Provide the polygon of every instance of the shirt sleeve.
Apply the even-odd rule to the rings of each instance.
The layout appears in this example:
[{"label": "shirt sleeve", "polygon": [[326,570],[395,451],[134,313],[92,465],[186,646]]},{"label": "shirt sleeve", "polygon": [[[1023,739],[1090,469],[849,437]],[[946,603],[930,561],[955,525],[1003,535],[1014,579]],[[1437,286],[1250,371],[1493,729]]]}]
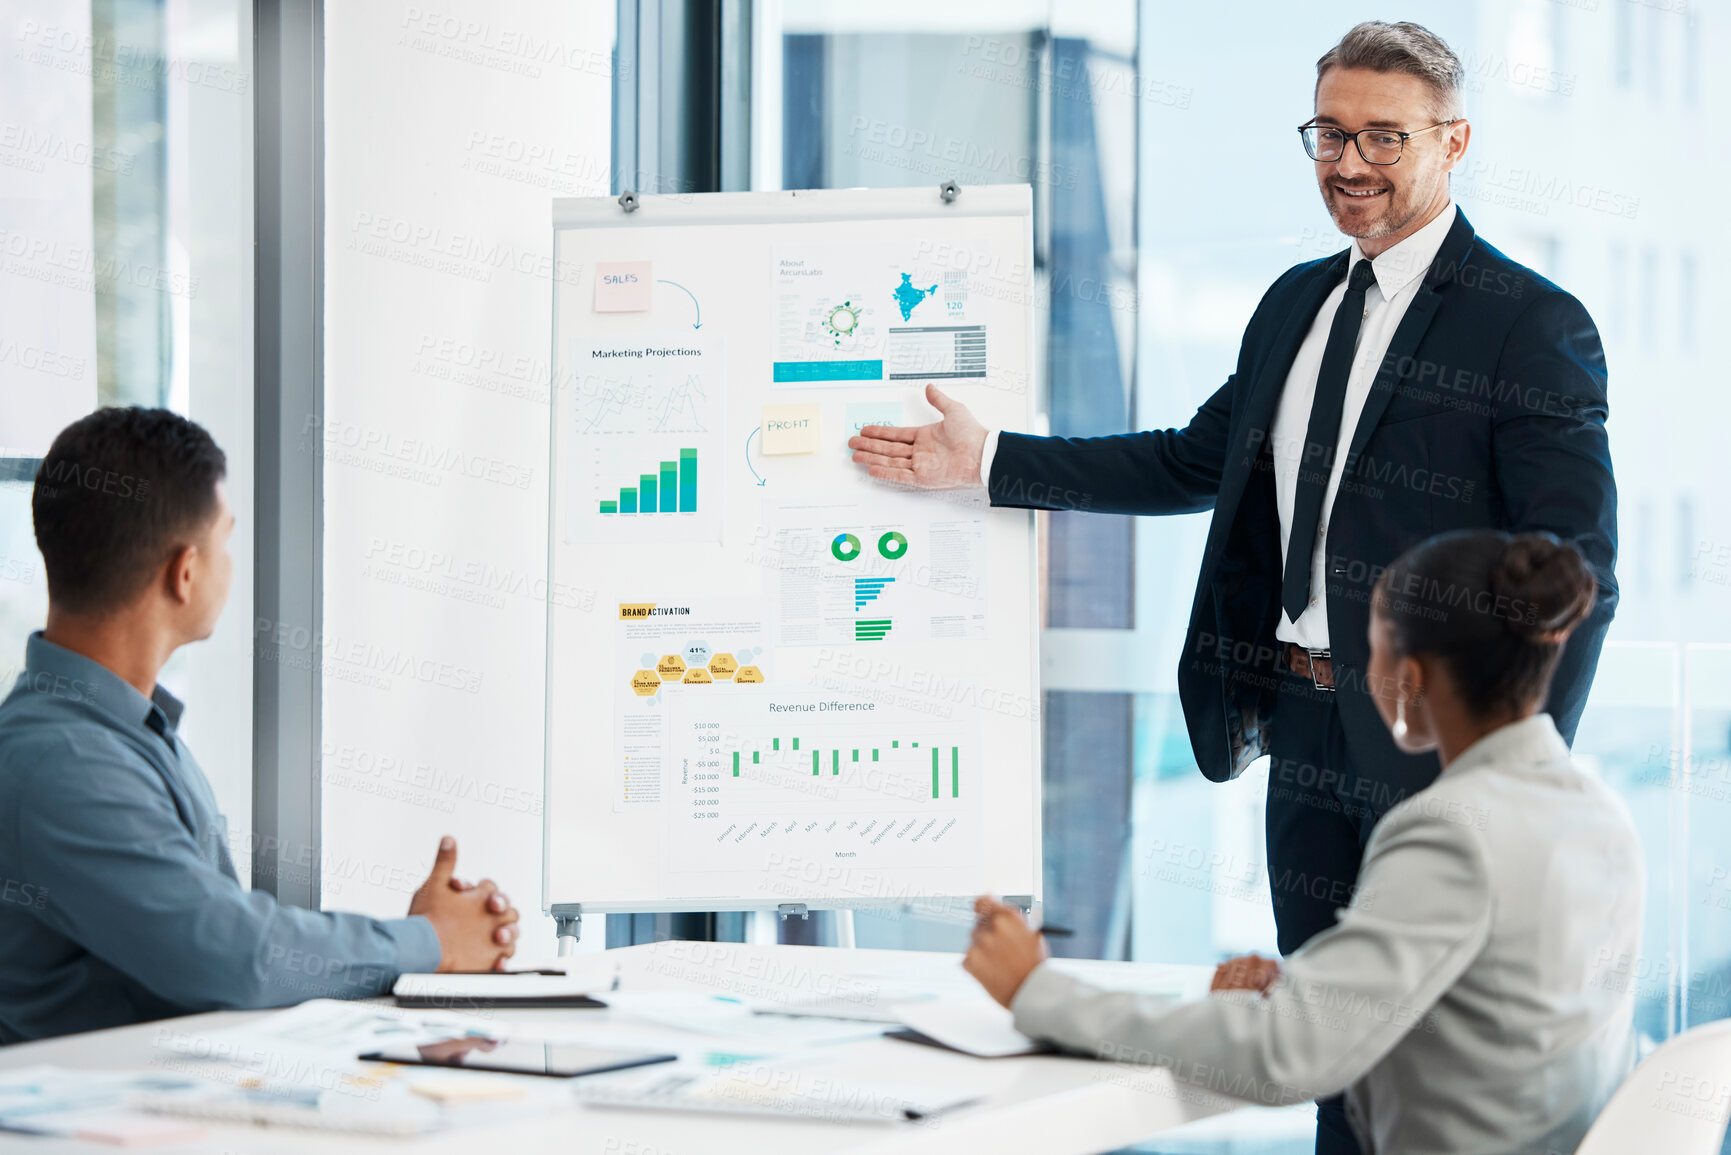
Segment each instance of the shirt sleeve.
[{"label": "shirt sleeve", "polygon": [[442,958],[435,930],[423,916],[384,921],[352,914],[322,912],[281,905],[268,893],[246,890],[202,855],[156,770],[97,743],[64,738],[72,748],[37,762],[55,768],[52,778],[40,770],[16,793],[21,856],[48,896],[38,916],[56,930],[164,999],[194,1011],[282,1006],[317,997],[362,997],[384,993],[402,972],[435,970]]},{"label": "shirt sleeve", "polygon": [[980,485],[984,487],[989,487],[991,466],[997,450],[1000,430],[989,430],[983,447],[979,477]]},{"label": "shirt sleeve", "polygon": [[1459,823],[1423,815],[1421,797],[1390,813],[1373,837],[1354,899],[1337,923],[1284,961],[1282,976],[1266,997],[1237,993],[1181,1003],[1127,993],[1102,991],[1043,964],[1029,976],[1011,1004],[1019,1031],[1098,1058],[1170,1067],[1181,1080],[1207,1073],[1207,1084],[1230,1095],[1266,1104],[1291,1103],[1337,1094],[1369,1071],[1416,1026],[1478,955],[1488,938],[1493,902],[1479,846],[1472,831]]}]

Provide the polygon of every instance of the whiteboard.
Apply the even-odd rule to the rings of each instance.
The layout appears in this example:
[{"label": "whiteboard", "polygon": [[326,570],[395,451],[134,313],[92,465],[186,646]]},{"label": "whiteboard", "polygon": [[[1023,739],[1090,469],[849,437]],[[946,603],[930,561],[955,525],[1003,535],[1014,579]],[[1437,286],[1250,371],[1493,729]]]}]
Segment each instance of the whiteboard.
[{"label": "whiteboard", "polygon": [[1030,187],[972,186],[946,204],[936,188],[644,196],[634,212],[607,198],[555,199],[543,909],[558,912],[920,907],[947,909],[984,891],[1040,901],[1041,842],[1038,560],[1032,512],[989,508],[981,491],[909,492],[869,479],[845,447],[853,427],[867,421],[917,425],[938,419],[923,391],[932,380],[991,428],[1033,427],[1034,311]]}]

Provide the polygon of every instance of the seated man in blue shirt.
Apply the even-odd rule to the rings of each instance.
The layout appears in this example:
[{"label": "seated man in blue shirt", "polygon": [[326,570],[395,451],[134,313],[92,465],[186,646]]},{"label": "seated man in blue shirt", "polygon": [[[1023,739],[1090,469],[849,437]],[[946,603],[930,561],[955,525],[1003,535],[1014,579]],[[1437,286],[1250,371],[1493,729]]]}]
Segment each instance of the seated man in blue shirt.
[{"label": "seated man in blue shirt", "polygon": [[518,913],[490,880],[472,886],[454,879],[456,844],[447,836],[405,919],[385,920],[289,907],[238,882],[211,786],[176,731],[183,705],[155,682],[160,670],[180,646],[209,636],[223,608],[233,575],[228,542],[235,522],[224,491],[225,456],[202,427],[166,410],[109,407],[73,423],[55,439],[34,483],[32,514],[50,593],[46,628],[28,640],[25,672],[0,706],[0,1044],[208,1010],[282,1006],[314,997],[363,997],[387,992],[399,973],[496,968],[514,951]]}]

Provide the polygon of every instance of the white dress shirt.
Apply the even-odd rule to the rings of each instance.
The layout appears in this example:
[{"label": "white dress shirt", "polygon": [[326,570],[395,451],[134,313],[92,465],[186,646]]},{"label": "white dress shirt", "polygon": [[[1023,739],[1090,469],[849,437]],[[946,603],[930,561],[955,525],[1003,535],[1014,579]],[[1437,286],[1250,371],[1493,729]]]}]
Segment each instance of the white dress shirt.
[{"label": "white dress shirt", "polygon": [[[1371,261],[1376,282],[1366,291],[1366,303],[1343,408],[1341,428],[1327,486],[1312,559],[1310,604],[1295,623],[1282,611],[1275,637],[1311,649],[1327,650],[1330,646],[1324,594],[1328,519],[1342,476],[1346,453],[1370,389],[1393,336],[1455,220],[1457,210],[1451,201],[1433,220]],[[1324,300],[1288,372],[1270,437],[1284,566],[1301,460],[1322,359],[1334,317],[1347,288],[1344,277]],[[1000,430],[990,430],[982,451],[980,485],[988,486]],[[1365,257],[1355,238],[1348,268]]]},{"label": "white dress shirt", "polygon": [[[1275,638],[1311,649],[1330,649],[1325,590],[1328,521],[1346,462],[1348,448],[1370,390],[1394,334],[1437,255],[1458,212],[1451,203],[1429,223],[1372,260],[1375,283],[1366,290],[1365,310],[1349,375],[1338,437],[1323,501],[1323,510],[1312,552],[1309,605],[1294,623],[1283,610]],[[1288,372],[1270,435],[1283,564],[1291,546],[1289,538],[1298,480],[1321,363],[1335,315],[1347,289],[1344,277],[1324,300]],[[1352,242],[1349,270],[1364,256],[1356,239]]]}]

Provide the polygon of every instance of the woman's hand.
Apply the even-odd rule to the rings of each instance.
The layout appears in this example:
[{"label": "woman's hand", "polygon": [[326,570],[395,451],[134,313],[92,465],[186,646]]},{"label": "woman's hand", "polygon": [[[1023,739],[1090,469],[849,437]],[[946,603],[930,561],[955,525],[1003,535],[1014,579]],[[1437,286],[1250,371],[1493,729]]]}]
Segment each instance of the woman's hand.
[{"label": "woman's hand", "polygon": [[1231,958],[1217,966],[1209,991],[1244,990],[1254,990],[1266,996],[1269,988],[1280,975],[1279,960],[1266,958],[1253,954]]},{"label": "woman's hand", "polygon": [[977,917],[970,948],[963,962],[964,968],[975,977],[994,999],[1007,1008],[1030,973],[1046,958],[1048,953],[1043,937],[1028,926],[1020,911],[989,897],[981,896],[975,903]]}]

